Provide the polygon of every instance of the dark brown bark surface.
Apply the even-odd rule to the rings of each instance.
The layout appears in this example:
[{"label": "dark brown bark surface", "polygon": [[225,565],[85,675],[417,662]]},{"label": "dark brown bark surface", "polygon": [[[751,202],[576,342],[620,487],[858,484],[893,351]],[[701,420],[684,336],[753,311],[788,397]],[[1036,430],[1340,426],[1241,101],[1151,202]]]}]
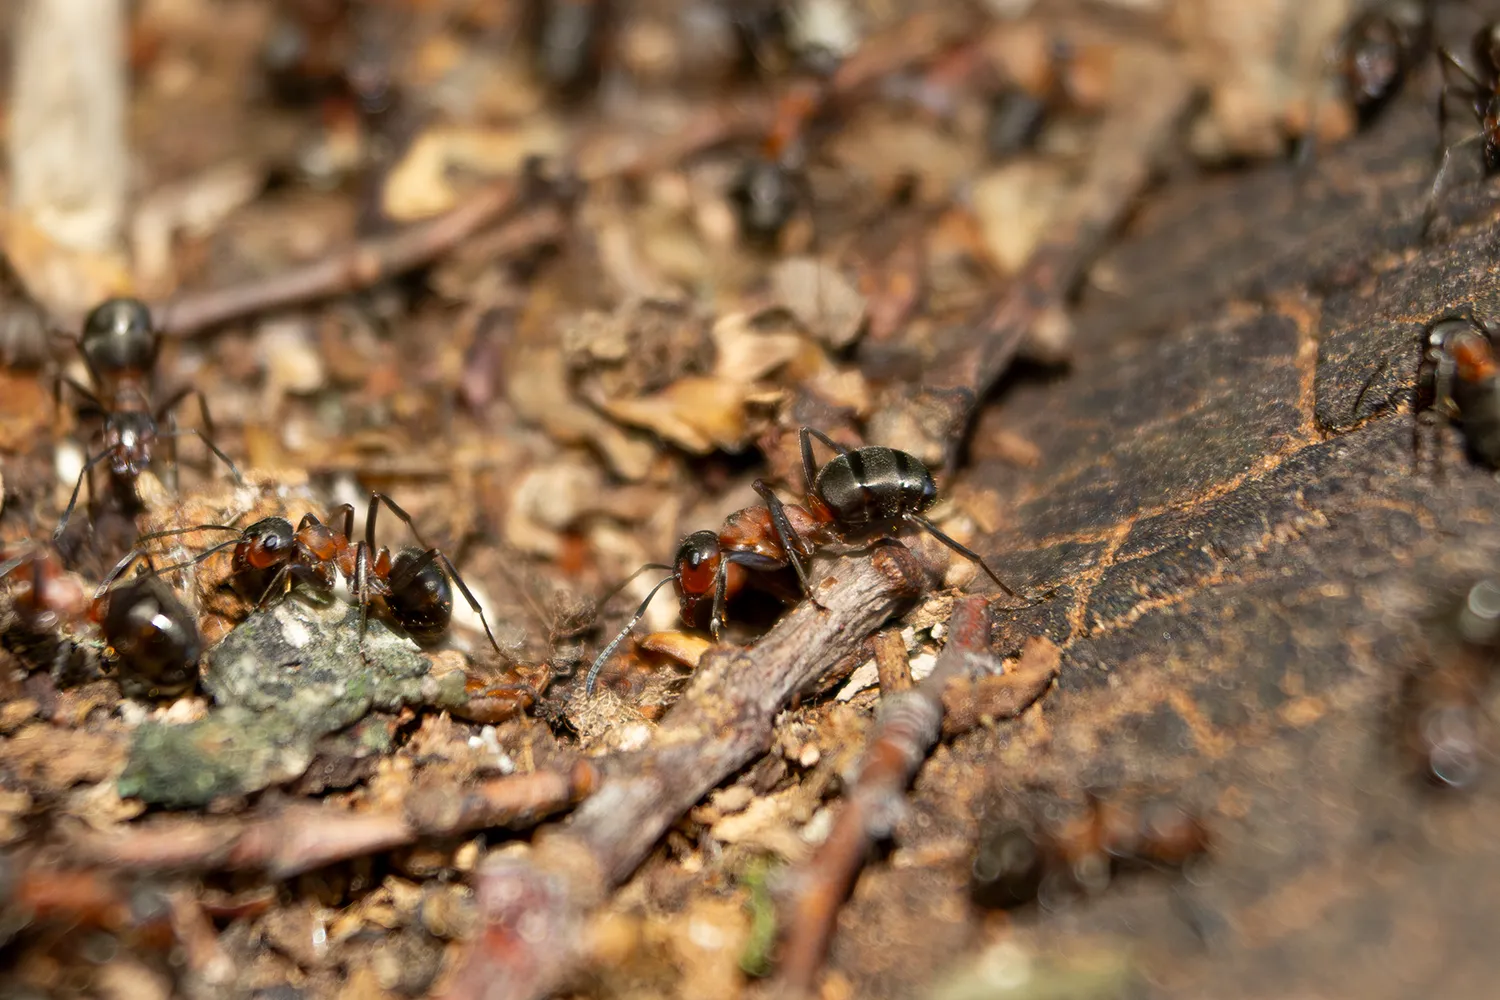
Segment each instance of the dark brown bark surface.
[{"label": "dark brown bark surface", "polygon": [[[996,620],[1012,647],[1040,627],[1065,650],[1058,686],[1033,724],[963,738],[924,768],[891,865],[867,870],[842,920],[831,960],[861,996],[903,995],[991,936],[959,899],[977,816],[1032,785],[1167,786],[1206,812],[1219,838],[1211,861],[1186,880],[1124,880],[1088,904],[1018,916],[1019,941],[1042,954],[1128,953],[1155,996],[1483,996],[1500,963],[1484,942],[1500,860],[1490,828],[1498,804],[1492,780],[1465,798],[1422,788],[1398,745],[1399,688],[1420,655],[1425,619],[1493,565],[1500,543],[1500,485],[1463,457],[1456,430],[1444,428],[1441,472],[1412,472],[1412,397],[1422,325],[1452,309],[1492,299],[1497,214],[1491,188],[1461,188],[1447,208],[1454,225],[1425,247],[1415,237],[1432,147],[1416,101],[1299,177],[1290,167],[1164,189],[1100,266],[1111,290],[1087,289],[1078,318],[1077,359],[1065,377],[1022,378],[980,418],[970,443],[975,475],[1009,500],[1009,526],[988,548],[1014,576],[1059,588],[1045,607]],[[1038,469],[1020,471],[987,455],[1000,429],[1027,437],[1044,456]],[[939,912],[913,902],[933,897],[935,880],[955,905]],[[915,938],[931,943],[924,951],[885,945]],[[1360,412],[1352,404],[1374,372]]]}]

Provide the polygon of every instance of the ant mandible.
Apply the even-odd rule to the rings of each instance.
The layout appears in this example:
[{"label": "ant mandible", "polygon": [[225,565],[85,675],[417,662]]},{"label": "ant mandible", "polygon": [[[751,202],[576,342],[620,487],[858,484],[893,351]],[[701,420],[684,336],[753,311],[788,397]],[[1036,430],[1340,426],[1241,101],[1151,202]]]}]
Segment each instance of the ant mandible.
[{"label": "ant mandible", "polygon": [[[718,532],[704,529],[685,536],[679,544],[671,565],[648,562],[615,588],[615,594],[644,570],[659,569],[671,574],[653,586],[632,617],[595,659],[585,679],[585,696],[591,695],[598,674],[615,649],[640,621],[659,589],[672,582],[678,594],[681,621],[691,628],[700,625],[705,602],[712,595],[709,629],[715,641],[719,638],[727,602],[754,579],[766,586],[774,578],[769,575],[791,564],[767,507],[758,505],[731,513]],[[821,538],[820,523],[801,505],[783,505],[783,513],[802,535]]]},{"label": "ant mandible", "polygon": [[[978,565],[1007,596],[1021,599],[977,553],[942,532],[924,514],[937,501],[937,486],[925,464],[911,454],[884,446],[868,446],[849,450],[822,432],[805,425],[798,431],[805,487],[805,511],[822,531],[841,541],[876,534],[894,534],[904,521],[915,524],[954,551]],[[805,563],[810,551],[786,506],[763,480],[756,480],[752,487],[765,501],[781,544],[797,574],[805,594],[812,594]],[[814,462],[812,443],[814,437],[836,453],[834,458],[820,468]]]},{"label": "ant mandible", "polygon": [[[1439,139],[1440,145],[1448,124],[1448,100],[1451,89],[1466,99],[1479,126],[1478,131],[1444,148],[1429,196],[1423,220],[1423,235],[1429,231],[1434,220],[1450,169],[1453,150],[1476,141],[1481,144],[1484,174],[1487,179],[1500,167],[1500,22],[1490,22],[1480,29],[1471,40],[1471,54],[1478,68],[1477,72],[1468,68],[1452,51],[1440,45],[1438,50],[1445,72],[1438,104]],[[1462,74],[1467,87],[1455,87],[1447,77],[1446,70],[1450,67]]]},{"label": "ant mandible", "polygon": [[[264,607],[277,593],[302,582],[323,595],[331,592],[341,573],[360,612],[359,634],[362,642],[370,606],[379,600],[395,623],[420,644],[429,644],[443,637],[451,622],[453,602],[451,580],[477,615],[495,652],[504,657],[478,602],[447,555],[423,541],[409,514],[384,493],[370,494],[363,540],[352,542],[355,507],[346,503],[334,508],[326,525],[310,512],[294,528],[287,519],[275,516],[259,520],[243,530],[225,525],[202,525],[142,535],[138,542],[197,531],[229,531],[238,536],[205,550],[186,562],[164,568],[163,572],[202,562],[215,553],[233,547],[231,575],[252,581],[260,591],[256,606]],[[375,545],[375,528],[381,504],[406,524],[422,548],[401,550],[393,559],[388,548]],[[112,580],[139,551],[128,554],[109,576]],[[333,530],[332,523],[343,517],[342,531]]]},{"label": "ant mandible", "polygon": [[[182,389],[153,411],[148,384],[161,347],[161,336],[152,323],[148,307],[137,299],[111,298],[93,309],[85,320],[78,346],[95,388],[91,390],[67,375],[59,375],[53,388],[59,405],[64,384],[83,399],[86,413],[102,418],[102,450],[86,459],[68,503],[52,537],[60,539],[75,508],[84,481],[89,478],[92,468],[108,459],[112,474],[121,482],[133,483],[150,464],[156,441],[188,434],[196,435],[229,468],[237,483],[244,482],[235,464],[213,442],[213,426],[204,395],[193,386]],[[188,396],[196,396],[205,429],[177,430],[173,421],[171,430],[163,434],[159,427]],[[175,486],[175,444],[170,447]]]}]

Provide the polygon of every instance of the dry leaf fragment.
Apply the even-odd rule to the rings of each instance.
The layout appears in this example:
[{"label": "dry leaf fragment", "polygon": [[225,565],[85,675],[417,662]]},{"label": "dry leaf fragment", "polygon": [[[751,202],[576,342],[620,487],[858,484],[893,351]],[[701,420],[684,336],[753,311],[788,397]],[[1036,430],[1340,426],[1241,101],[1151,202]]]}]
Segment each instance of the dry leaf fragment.
[{"label": "dry leaf fragment", "polygon": [[704,637],[678,631],[652,632],[638,640],[637,645],[639,649],[668,657],[687,667],[696,668],[704,654],[713,647],[714,643]]},{"label": "dry leaf fragment", "polygon": [[598,404],[603,411],[620,422],[650,430],[686,450],[698,454],[705,454],[718,448],[735,452],[744,446],[748,433],[745,411],[746,387],[735,382],[716,377],[689,377],[679,380],[658,393],[633,399],[602,401]]},{"label": "dry leaf fragment", "polygon": [[773,269],[771,277],[775,299],[790,311],[810,334],[832,349],[840,349],[852,343],[862,331],[866,316],[866,299],[836,267],[812,257],[802,256],[785,259]]}]

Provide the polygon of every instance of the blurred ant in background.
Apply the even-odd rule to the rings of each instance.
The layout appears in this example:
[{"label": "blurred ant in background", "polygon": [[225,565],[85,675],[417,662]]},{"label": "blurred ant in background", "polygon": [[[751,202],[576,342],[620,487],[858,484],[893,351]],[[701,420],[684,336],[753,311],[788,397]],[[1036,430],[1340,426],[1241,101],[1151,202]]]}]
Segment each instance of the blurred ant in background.
[{"label": "blurred ant in background", "polygon": [[0,616],[0,645],[33,669],[46,669],[57,684],[66,684],[92,674],[98,658],[86,647],[65,635],[88,624],[90,603],[81,579],[64,569],[60,556],[50,547],[27,540],[11,548],[0,564],[0,584],[4,584],[7,601]]},{"label": "blurred ant in background", "polygon": [[1500,638],[1500,582],[1487,578],[1472,585],[1453,609],[1447,610],[1428,630],[1428,649],[1406,675],[1400,697],[1399,742],[1426,781],[1441,788],[1463,789],[1475,784],[1494,753],[1494,725],[1486,706],[1493,685],[1498,642]]},{"label": "blurred ant in background", "polygon": [[[60,540],[74,510],[84,482],[88,480],[92,497],[92,468],[106,460],[115,482],[134,504],[134,483],[151,463],[158,440],[168,441],[171,488],[176,488],[176,436],[196,435],[229,469],[238,484],[244,482],[232,460],[213,443],[213,425],[204,395],[194,387],[184,388],[153,409],[149,382],[161,347],[161,335],[153,326],[148,307],[137,299],[117,298],[100,303],[87,317],[77,345],[94,384],[91,390],[67,375],[59,375],[53,388],[59,406],[64,385],[83,400],[82,414],[101,419],[100,450],[86,459],[67,505],[52,537]],[[188,397],[196,397],[204,429],[177,430],[172,413]],[[168,422],[169,430],[161,431],[162,422]]]},{"label": "blurred ant in background", "polygon": [[[1451,170],[1454,150],[1476,142],[1480,145],[1484,179],[1488,179],[1500,166],[1500,22],[1490,22],[1478,30],[1471,40],[1470,53],[1474,65],[1472,69],[1447,47],[1437,47],[1445,77],[1438,105],[1439,143],[1442,152],[1423,217],[1423,236],[1427,235],[1435,219]],[[1466,101],[1479,127],[1477,131],[1451,144],[1444,145],[1448,121],[1450,94],[1455,94]],[[1463,78],[1456,85],[1451,77],[1452,70]]]},{"label": "blurred ant in background", "polygon": [[1497,355],[1493,332],[1487,325],[1469,316],[1449,316],[1435,321],[1423,332],[1423,356],[1418,378],[1413,447],[1419,465],[1423,427],[1431,422],[1433,414],[1461,423],[1468,452],[1491,469],[1500,469],[1500,360]]},{"label": "blurred ant in background", "polygon": [[970,873],[970,897],[979,907],[1009,909],[1040,900],[1045,907],[1071,896],[1100,894],[1119,873],[1143,869],[1178,870],[1210,849],[1210,834],[1201,819],[1180,805],[1162,798],[1104,797],[1090,792],[1083,808],[1063,817],[1036,818],[1031,821],[989,820],[982,822]]}]

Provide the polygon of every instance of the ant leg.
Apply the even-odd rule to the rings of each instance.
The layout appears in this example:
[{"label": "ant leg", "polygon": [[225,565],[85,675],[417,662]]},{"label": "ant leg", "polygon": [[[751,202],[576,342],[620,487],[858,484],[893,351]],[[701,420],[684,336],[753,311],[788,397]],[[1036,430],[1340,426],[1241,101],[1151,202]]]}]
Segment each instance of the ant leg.
[{"label": "ant leg", "polygon": [[1374,385],[1377,379],[1389,370],[1390,356],[1385,355],[1370,376],[1364,382],[1351,407],[1351,416],[1358,420],[1360,408],[1365,396]]},{"label": "ant leg", "polygon": [[630,620],[601,652],[592,664],[586,676],[584,693],[586,698],[591,696],[596,679],[603,667],[614,651],[643,617],[651,601],[662,587],[673,581],[675,577],[669,576],[660,581],[653,587]]},{"label": "ant leg", "polygon": [[341,516],[343,517],[343,534],[346,540],[352,539],[354,513],[355,509],[353,505],[348,503],[343,503],[333,508],[329,511],[327,523],[331,525]]},{"label": "ant leg", "polygon": [[373,549],[374,529],[377,510],[377,503],[382,503],[407,526],[421,548],[426,549],[434,548],[423,539],[415,525],[411,516],[388,496],[382,493],[372,492],[370,500],[370,507],[367,519],[367,532],[366,539]]},{"label": "ant leg", "polygon": [[757,479],[751,486],[765,501],[778,536],[789,561],[796,571],[804,594],[812,599],[812,590],[805,566],[802,561],[806,550],[802,540],[786,515],[784,504],[763,480]]},{"label": "ant leg", "polygon": [[61,538],[75,508],[81,488],[85,479],[89,479],[92,497],[92,481],[89,475],[93,467],[109,455],[111,451],[107,449],[88,459],[80,471],[79,476],[64,512],[53,534],[54,542]]},{"label": "ant leg", "polygon": [[62,390],[64,386],[72,389],[87,405],[89,412],[103,414],[107,412],[100,399],[90,390],[71,377],[61,374],[54,377],[54,398],[55,410],[60,410],[62,405]]},{"label": "ant leg", "polygon": [[[177,428],[174,410],[188,397],[195,397],[197,402],[203,429],[193,431],[213,453],[228,465],[238,485],[243,485],[243,479],[236,466],[214,443],[215,429],[205,397],[200,389],[189,387],[178,392],[165,403],[157,409],[155,416],[159,423],[164,419],[170,418],[174,438]],[[172,459],[175,465],[176,456],[174,444]]]},{"label": "ant leg", "polygon": [[768,572],[783,568],[787,565],[787,560],[778,560],[761,554],[750,552],[729,552],[722,556],[717,574],[710,630],[715,641],[719,640],[719,633],[724,620],[724,612],[728,597],[727,590],[728,569],[731,564],[741,565],[752,571]]},{"label": "ant leg", "polygon": [[1019,594],[1004,582],[977,553],[963,545],[940,530],[931,521],[919,514],[908,514],[904,516],[920,526],[940,542],[977,564],[997,585],[1007,595],[1016,599],[1022,599]]},{"label": "ant leg", "polygon": [[195,428],[191,428],[184,430],[171,432],[167,437],[175,437],[190,434],[199,438],[211,452],[227,466],[237,485],[244,486],[245,482],[242,475],[235,464],[224,452],[199,430]]},{"label": "ant leg", "polygon": [[359,543],[356,547],[354,570],[351,593],[359,608],[358,643],[361,657],[368,665],[368,660],[364,644],[367,627],[370,599],[368,589],[370,569],[371,548],[363,543]]},{"label": "ant leg", "polygon": [[848,454],[848,449],[833,440],[823,432],[809,426],[802,426],[799,431],[799,440],[804,476],[805,494],[811,495],[818,467],[814,460],[810,438],[815,437],[838,455]]}]

